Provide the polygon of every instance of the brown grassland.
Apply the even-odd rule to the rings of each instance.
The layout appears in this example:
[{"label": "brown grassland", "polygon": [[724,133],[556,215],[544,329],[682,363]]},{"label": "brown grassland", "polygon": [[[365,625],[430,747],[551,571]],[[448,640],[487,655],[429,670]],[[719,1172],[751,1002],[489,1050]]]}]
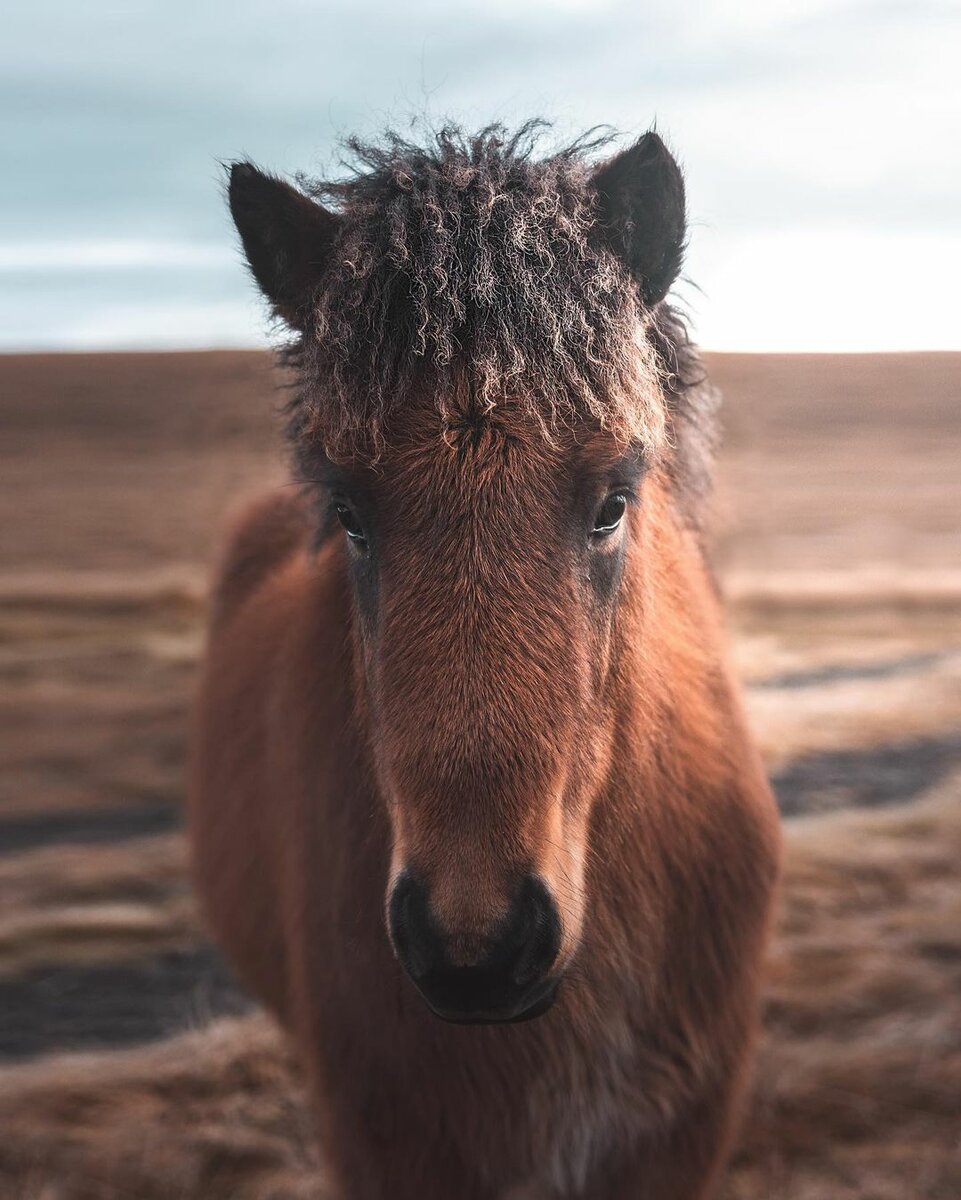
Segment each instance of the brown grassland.
[{"label": "brown grassland", "polygon": [[[0,357],[0,1016],[0,1200],[300,1200],[327,1196],[296,1069],[267,1019],[248,1006],[204,936],[185,877],[179,809],[187,705],[202,638],[205,579],[229,510],[243,496],[284,478],[275,410],[281,400],[267,355],[221,354]],[[870,356],[711,356],[709,367],[726,394],[726,441],[720,461],[714,544],[751,716],[786,818],[787,861],[780,920],[769,963],[765,1019],[753,1093],[723,1197],[728,1200],[957,1200],[961,1195],[961,403],[961,354]]]}]

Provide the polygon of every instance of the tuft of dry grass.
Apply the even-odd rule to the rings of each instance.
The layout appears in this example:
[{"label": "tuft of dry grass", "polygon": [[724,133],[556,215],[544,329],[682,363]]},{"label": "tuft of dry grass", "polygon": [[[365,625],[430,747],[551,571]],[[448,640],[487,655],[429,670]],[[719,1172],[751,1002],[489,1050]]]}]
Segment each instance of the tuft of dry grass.
[{"label": "tuft of dry grass", "polygon": [[195,906],[186,882],[184,837],[179,833],[102,846],[51,846],[0,859],[0,978],[8,979],[47,964],[102,963],[192,943],[199,934]]},{"label": "tuft of dry grass", "polygon": [[725,1200],[956,1200],[961,1194],[961,775],[918,804],[879,812],[848,812],[790,823],[782,919],[771,959],[766,1005],[766,1030],[758,1061],[754,1096],[731,1173]]},{"label": "tuft of dry grass", "polygon": [[271,1200],[322,1200],[325,1190],[322,1170],[311,1138],[306,1107],[278,1033],[260,1016],[225,1020],[164,1043],[135,1051],[66,1056],[6,1070],[0,1077],[0,1196],[7,1200]]},{"label": "tuft of dry grass", "polygon": [[[799,819],[790,824],[781,920],[770,961],[765,1027],[752,1098],[723,1198],[732,1200],[957,1200],[961,1186],[961,775],[916,805]],[[0,1077],[0,1199],[15,1200],[323,1200],[328,1193],[296,1069],[277,1031],[260,1015],[222,1021],[150,1048],[51,1058],[8,1069]]]}]

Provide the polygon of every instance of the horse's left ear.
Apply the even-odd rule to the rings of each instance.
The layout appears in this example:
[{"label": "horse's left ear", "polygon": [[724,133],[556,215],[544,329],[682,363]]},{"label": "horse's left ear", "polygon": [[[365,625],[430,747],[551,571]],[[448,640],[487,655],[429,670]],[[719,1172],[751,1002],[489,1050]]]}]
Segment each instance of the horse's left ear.
[{"label": "horse's left ear", "polygon": [[596,194],[600,227],[609,245],[628,267],[639,284],[643,300],[649,308],[664,298],[679,273],[685,246],[686,226],[684,181],[680,168],[660,137],[649,131],[636,143],[596,170],[591,181]]}]

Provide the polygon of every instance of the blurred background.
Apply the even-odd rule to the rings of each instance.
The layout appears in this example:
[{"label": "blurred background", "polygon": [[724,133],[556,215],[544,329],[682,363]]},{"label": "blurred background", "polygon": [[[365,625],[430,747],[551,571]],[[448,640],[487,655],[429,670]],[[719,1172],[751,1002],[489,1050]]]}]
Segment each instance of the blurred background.
[{"label": "blurred background", "polygon": [[712,539],[752,721],[787,823],[787,877],[766,996],[764,1037],[750,1111],[727,1186],[727,1200],[958,1200],[961,1179],[961,324],[956,285],[961,275],[961,8],[934,0],[708,0],[704,3],[547,0],[391,4],[281,0],[96,2],[37,0],[5,13],[0,79],[0,1010],[0,1196],[5,1200],[292,1200],[316,1195],[317,1164],[294,1065],[234,983],[202,931],[187,883],[180,813],[186,718],[203,636],[206,581],[231,509],[285,475],[267,316],[244,269],[223,201],[222,161],[246,155],[278,173],[338,174],[342,135],[456,119],[469,126],[550,117],[557,142],[603,123],[632,138],[655,123],[686,166],[692,229],[681,300],[726,403]]}]

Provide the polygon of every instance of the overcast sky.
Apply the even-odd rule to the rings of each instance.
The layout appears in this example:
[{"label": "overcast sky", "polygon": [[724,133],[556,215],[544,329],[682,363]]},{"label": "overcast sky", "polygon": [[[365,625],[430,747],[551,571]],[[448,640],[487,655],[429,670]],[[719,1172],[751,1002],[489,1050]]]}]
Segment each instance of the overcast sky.
[{"label": "overcast sky", "polygon": [[686,273],[697,286],[682,288],[701,343],[715,349],[861,350],[961,348],[961,4],[954,0],[610,0],[409,0],[190,0],[29,0],[7,10],[0,46],[0,349],[260,345],[265,316],[241,265],[220,193],[218,160],[246,155],[279,172],[332,170],[340,135],[403,123],[413,113],[475,125],[542,114],[555,119],[562,137],[605,122],[631,136],[655,122],[686,166],[693,229]]}]

